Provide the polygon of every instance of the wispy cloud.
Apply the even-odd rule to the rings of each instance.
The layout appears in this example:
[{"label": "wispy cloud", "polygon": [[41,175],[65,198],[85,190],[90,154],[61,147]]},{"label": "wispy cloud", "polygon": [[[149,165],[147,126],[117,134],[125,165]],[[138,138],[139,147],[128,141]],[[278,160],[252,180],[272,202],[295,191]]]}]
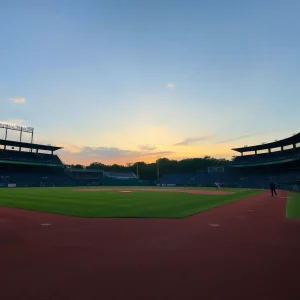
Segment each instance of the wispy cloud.
[{"label": "wispy cloud", "polygon": [[237,141],[251,137],[253,137],[261,134],[246,134],[248,135],[244,135],[237,137],[229,139],[216,142],[216,144],[220,144],[233,142]]},{"label": "wispy cloud", "polygon": [[59,144],[59,146],[63,147],[64,151],[67,152],[76,154],[77,153],[81,153],[83,149],[84,148],[71,144]]},{"label": "wispy cloud", "polygon": [[166,87],[170,89],[173,88],[174,88],[175,85],[172,83],[168,83]]},{"label": "wispy cloud", "polygon": [[25,103],[26,101],[26,99],[22,97],[14,97],[9,99],[11,100],[11,101],[15,103]]},{"label": "wispy cloud", "polygon": [[166,156],[170,155],[174,153],[173,151],[162,151],[140,150],[131,150],[123,149],[115,147],[91,147],[85,146],[80,148],[73,145],[63,145],[64,149],[60,151],[66,162],[70,159],[73,161],[78,161],[79,164],[82,161],[88,162],[97,161],[107,162],[108,161],[114,161],[116,162],[122,160],[122,161],[135,160],[139,157],[141,159],[147,159],[159,156]]},{"label": "wispy cloud", "polygon": [[138,156],[142,157],[145,156],[166,155],[174,153],[171,151],[141,151],[129,150],[113,147],[84,147],[80,153],[94,156],[98,156],[104,158],[116,158],[121,157],[134,158]]},{"label": "wispy cloud", "polygon": [[143,151],[153,151],[157,149],[155,146],[147,145],[142,145],[138,147]]},{"label": "wispy cloud", "polygon": [[212,134],[208,134],[206,135],[195,137],[193,137],[187,138],[180,142],[175,144],[174,146],[187,146],[196,144],[200,142],[205,141],[212,137],[214,135]]}]

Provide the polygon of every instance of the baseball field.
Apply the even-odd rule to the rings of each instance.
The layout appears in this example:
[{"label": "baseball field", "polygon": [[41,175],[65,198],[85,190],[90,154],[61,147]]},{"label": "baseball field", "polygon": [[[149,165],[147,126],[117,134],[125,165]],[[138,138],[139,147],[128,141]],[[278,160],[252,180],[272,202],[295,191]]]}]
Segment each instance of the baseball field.
[{"label": "baseball field", "polygon": [[300,299],[298,284],[300,259],[300,244],[299,195],[280,190],[278,197],[271,197],[269,191],[259,190],[235,189],[173,188],[94,187],[90,188],[10,188],[0,189],[0,252],[1,278],[0,298],[7,300],[59,300],[63,299],[82,300],[114,299],[137,300],[196,300],[200,299],[215,300],[223,299],[240,300],[265,300]]},{"label": "baseball field", "polygon": [[298,193],[290,193],[287,201],[286,214],[287,218],[300,219],[300,194]]},{"label": "baseball field", "polygon": [[2,189],[1,194],[0,205],[5,206],[30,210],[81,217],[108,217],[112,218],[117,217],[156,218],[182,218],[247,197],[255,195],[262,191],[257,190],[227,189],[220,191],[213,189],[189,188],[159,188],[155,187],[149,188],[111,187],[113,188],[98,187],[100,188],[34,188],[12,189]]}]

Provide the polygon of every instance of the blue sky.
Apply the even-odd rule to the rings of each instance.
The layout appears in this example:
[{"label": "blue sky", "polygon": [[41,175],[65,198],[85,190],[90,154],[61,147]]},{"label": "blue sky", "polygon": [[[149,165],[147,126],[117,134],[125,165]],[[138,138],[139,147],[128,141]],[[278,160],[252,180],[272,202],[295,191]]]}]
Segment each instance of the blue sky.
[{"label": "blue sky", "polygon": [[218,0],[204,1],[135,0],[85,1],[23,1],[5,0],[0,2],[0,35],[1,39],[0,56],[0,120],[21,123],[35,128],[35,142],[63,145],[66,149],[60,153],[66,163],[80,162],[86,164],[93,161],[125,163],[140,160],[150,161],[162,156],[179,159],[189,157],[208,155],[228,158],[234,155],[230,148],[283,138],[299,131],[300,91],[300,21],[299,16],[300,2],[295,0],[225,1]]}]

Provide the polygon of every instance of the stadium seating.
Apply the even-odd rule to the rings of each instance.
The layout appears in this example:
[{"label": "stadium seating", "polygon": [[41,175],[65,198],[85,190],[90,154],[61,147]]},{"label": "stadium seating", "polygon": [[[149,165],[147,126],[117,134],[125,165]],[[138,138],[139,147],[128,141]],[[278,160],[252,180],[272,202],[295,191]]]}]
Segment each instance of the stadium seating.
[{"label": "stadium seating", "polygon": [[300,148],[295,148],[297,149],[291,149],[282,151],[278,151],[269,153],[265,153],[254,155],[250,155],[238,156],[233,160],[233,164],[235,165],[242,164],[248,164],[257,163],[270,162],[274,161],[274,162],[282,160],[291,159],[300,157]]},{"label": "stadium seating", "polygon": [[1,179],[0,183],[5,183],[7,186],[7,183],[16,183],[17,187],[44,186],[76,186],[77,184],[76,180],[73,180],[64,174],[49,172],[14,172],[5,172],[1,171],[0,174],[0,179]]},{"label": "stadium seating", "polygon": [[106,186],[138,186],[143,184],[141,180],[140,182],[137,177],[134,173],[126,172],[109,172],[105,171],[104,173],[103,171],[103,179],[102,184]]},{"label": "stadium seating", "polygon": [[33,163],[50,164],[60,165],[63,166],[63,164],[57,155],[47,154],[42,153],[26,152],[22,151],[6,150],[1,149],[0,152],[0,160],[4,161],[13,162]]},{"label": "stadium seating", "polygon": [[108,177],[112,177],[120,179],[136,179],[137,177],[134,173],[124,172],[104,172],[104,175]]},{"label": "stadium seating", "polygon": [[163,185],[164,184],[186,185],[191,185],[194,181],[195,183],[195,174],[193,173],[178,174],[174,173],[176,174],[166,174],[161,176],[158,183]]},{"label": "stadium seating", "polygon": [[[177,173],[163,175],[157,183],[163,185],[192,186],[214,186],[214,182],[219,182],[222,186],[227,187],[260,188],[268,188],[270,181],[274,181],[279,184],[287,184],[300,180],[300,170],[272,171],[266,171],[262,172],[245,170],[238,172],[229,169],[228,171],[220,173],[209,173],[204,171],[200,172],[179,174]],[[15,183],[18,187],[61,186],[86,186],[90,185],[97,186],[101,185],[108,186],[132,186],[149,185],[149,182],[146,183],[135,178],[127,178],[128,175],[117,173],[117,177],[108,177],[103,174],[103,178],[98,174],[93,174],[92,178],[87,174],[83,174],[77,178],[69,175],[68,172],[52,172],[45,170],[44,172],[40,171],[0,171],[0,186],[4,187],[11,183]]]},{"label": "stadium seating", "polygon": [[290,171],[260,171],[252,171],[246,170],[237,172],[233,169],[229,169],[225,172],[221,172],[209,173],[206,171],[197,171],[196,173],[182,174],[166,174],[161,177],[158,184],[163,184],[170,185],[174,184],[180,186],[188,185],[193,186],[206,186],[215,187],[215,182],[219,182],[222,186],[227,187],[259,188],[268,188],[271,180],[279,184],[285,184],[283,183],[293,182],[300,179],[300,170]]}]

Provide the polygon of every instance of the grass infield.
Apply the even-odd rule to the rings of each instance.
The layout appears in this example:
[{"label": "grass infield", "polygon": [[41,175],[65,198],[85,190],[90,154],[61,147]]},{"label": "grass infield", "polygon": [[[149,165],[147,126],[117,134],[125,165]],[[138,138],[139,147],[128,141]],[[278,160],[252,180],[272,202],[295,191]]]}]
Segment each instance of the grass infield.
[{"label": "grass infield", "polygon": [[290,193],[287,201],[286,212],[286,217],[289,218],[299,218],[300,220],[300,194],[298,193]]},{"label": "grass infield", "polygon": [[[170,192],[133,191],[132,193],[120,193],[120,191],[77,191],[72,188],[1,188],[0,206],[11,207],[43,212],[90,218],[109,217],[161,218],[182,218],[247,197],[255,195],[261,192],[261,190],[221,189],[232,192],[231,194],[219,195],[190,194],[186,193]],[[129,189],[124,186],[123,190]]]}]

